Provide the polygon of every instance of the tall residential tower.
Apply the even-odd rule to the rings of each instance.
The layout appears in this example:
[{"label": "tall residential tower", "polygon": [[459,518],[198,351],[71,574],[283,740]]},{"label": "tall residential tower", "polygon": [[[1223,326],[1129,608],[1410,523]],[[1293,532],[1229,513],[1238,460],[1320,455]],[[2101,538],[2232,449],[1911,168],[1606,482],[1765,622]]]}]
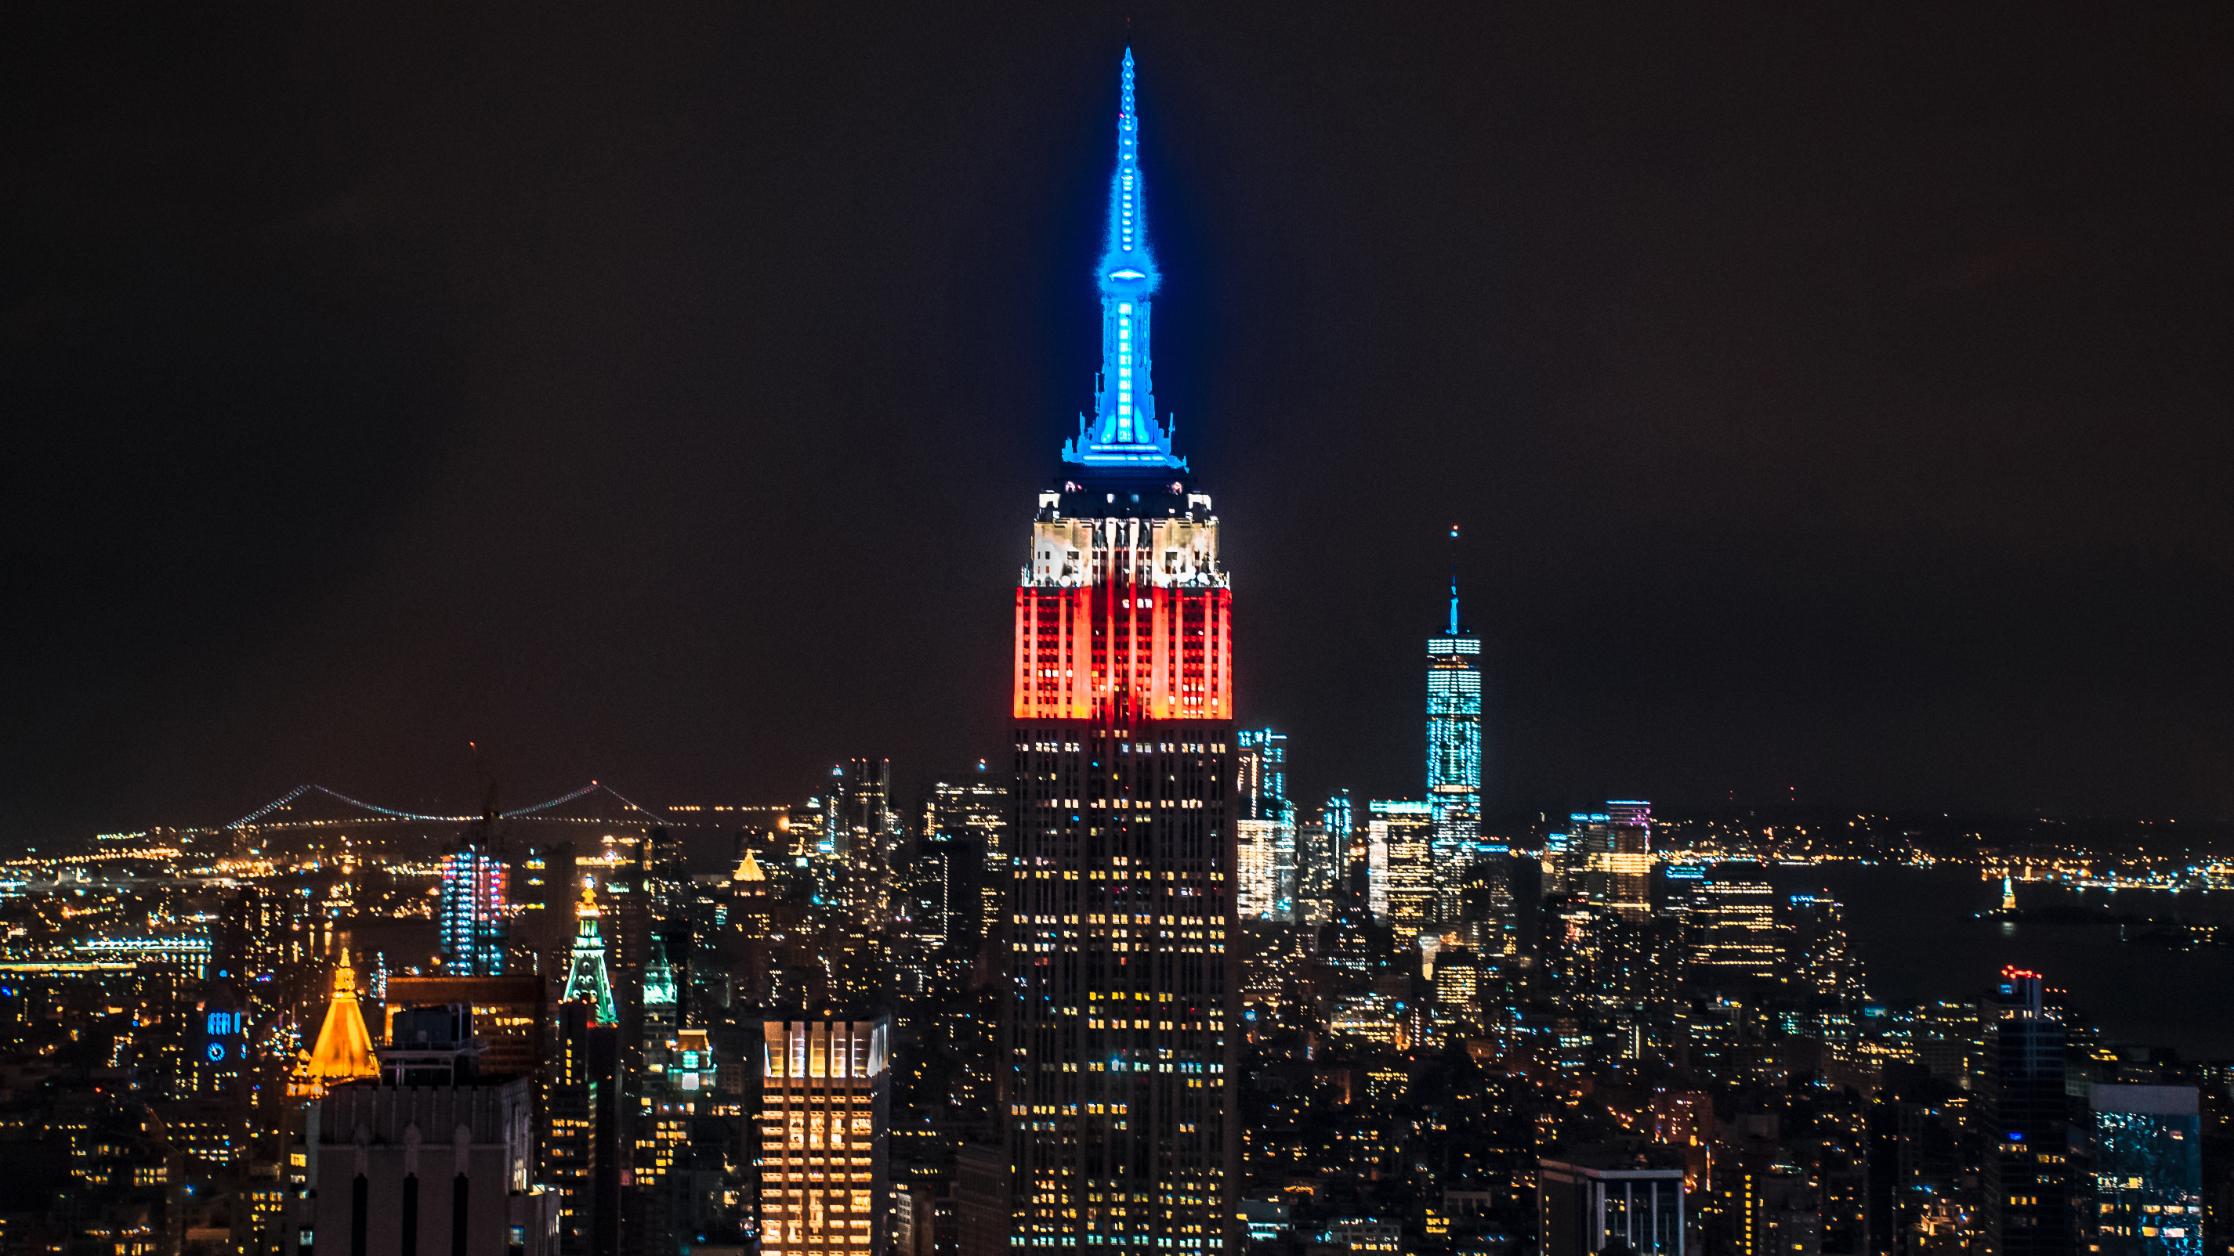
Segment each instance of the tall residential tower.
[{"label": "tall residential tower", "polygon": [[439,901],[440,945],[446,973],[461,976],[495,976],[503,973],[506,947],[506,925],[509,914],[507,868],[502,858],[469,841],[442,859]]},{"label": "tall residential tower", "polygon": [[1098,269],[1103,348],[1095,411],[1063,449],[1059,488],[1042,493],[1015,601],[1016,820],[1008,915],[1001,1085],[1011,1177],[1010,1248],[1082,1247],[1161,1255],[1229,1249],[1238,1144],[1230,1079],[1234,1064],[1234,743],[1228,590],[1210,498],[1196,491],[1153,402],[1150,308],[1160,279],[1147,236],[1131,52],[1123,67],[1105,254]]},{"label": "tall residential tower", "polygon": [[1979,1233],[1972,1250],[1995,1256],[2071,1256],[2076,1250],[2072,1202],[2074,1172],[2069,1150],[2069,1108],[2066,1071],[2066,1027],[2046,1003],[2043,977],[2036,971],[2005,966],[1987,1027],[1978,1112],[1984,1146],[1980,1177]]}]

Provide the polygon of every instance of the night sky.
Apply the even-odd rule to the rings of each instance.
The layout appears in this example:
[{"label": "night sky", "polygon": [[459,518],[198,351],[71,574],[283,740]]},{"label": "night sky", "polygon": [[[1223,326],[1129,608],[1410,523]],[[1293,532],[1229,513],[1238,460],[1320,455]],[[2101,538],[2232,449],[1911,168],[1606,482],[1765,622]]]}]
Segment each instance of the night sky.
[{"label": "night sky", "polygon": [[[372,6],[150,8],[8,33],[0,302],[5,608],[0,847],[113,828],[226,820],[305,780],[391,803],[475,802],[474,738],[512,805],[600,776],[645,802],[800,798],[837,756],[887,753],[906,783],[1005,753],[1012,588],[1035,498],[1092,390],[1098,315],[1093,292],[1125,10],[750,5],[647,18],[591,5],[400,21]],[[1446,524],[1462,520],[1468,618],[1492,643],[1491,792],[1508,807],[1561,809],[1632,794],[1683,805],[1799,798],[1834,805],[2229,816],[2234,801],[2234,8],[2046,8],[1585,13],[1577,6],[1279,9],[1133,7],[1151,232],[1158,245],[1157,394],[1222,517],[1235,591],[1240,715],[1291,730],[1296,791],[1406,796],[1422,774],[1423,639],[1439,622]]]}]

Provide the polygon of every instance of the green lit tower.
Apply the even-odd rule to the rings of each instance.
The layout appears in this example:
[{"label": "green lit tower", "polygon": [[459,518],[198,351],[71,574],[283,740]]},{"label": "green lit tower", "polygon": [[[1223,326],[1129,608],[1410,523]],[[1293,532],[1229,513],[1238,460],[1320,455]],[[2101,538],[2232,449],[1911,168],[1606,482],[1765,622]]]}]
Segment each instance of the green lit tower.
[{"label": "green lit tower", "polygon": [[578,912],[578,932],[572,948],[568,973],[561,1002],[587,1004],[592,1010],[592,1022],[615,1027],[619,1019],[606,963],[606,946],[600,926],[600,910],[596,902],[593,886],[585,881]]},{"label": "green lit tower", "polygon": [[543,1176],[558,1188],[561,1250],[568,1256],[617,1252],[622,1214],[622,1177],[628,1144],[622,1126],[628,1114],[623,1103],[619,1019],[606,962],[606,947],[593,885],[585,877],[578,913],[578,929],[557,1014],[556,1056],[546,1064],[545,1132],[541,1144]]}]

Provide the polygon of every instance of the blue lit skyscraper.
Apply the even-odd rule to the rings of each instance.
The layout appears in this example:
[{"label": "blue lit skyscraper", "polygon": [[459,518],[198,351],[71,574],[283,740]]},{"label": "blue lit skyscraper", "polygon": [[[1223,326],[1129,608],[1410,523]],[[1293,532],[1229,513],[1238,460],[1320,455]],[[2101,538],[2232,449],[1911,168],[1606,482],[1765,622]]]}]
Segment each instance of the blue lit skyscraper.
[{"label": "blue lit skyscraper", "polygon": [[1237,731],[1240,816],[1247,819],[1278,820],[1292,818],[1292,804],[1287,793],[1287,735],[1270,728],[1241,730]]},{"label": "blue lit skyscraper", "polygon": [[1321,807],[1321,819],[1329,844],[1337,853],[1337,876],[1346,875],[1355,831],[1354,803],[1350,792],[1347,788],[1335,791]]},{"label": "blue lit skyscraper", "polygon": [[441,867],[439,911],[440,947],[448,974],[463,976],[495,976],[503,973],[508,907],[508,872],[501,858],[468,843],[444,858]]},{"label": "blue lit skyscraper", "polygon": [[1436,877],[1445,884],[1459,884],[1476,855],[1481,809],[1482,759],[1481,714],[1482,710],[1481,641],[1462,624],[1455,566],[1455,548],[1460,529],[1454,524],[1449,533],[1454,552],[1445,629],[1428,640],[1427,711],[1427,799],[1434,816]]},{"label": "blue lit skyscraper", "polygon": [[1364,881],[1352,881],[1366,871],[1367,861],[1355,845],[1357,838],[1353,800],[1349,789],[1340,789],[1330,796],[1320,808],[1320,835],[1329,869],[1329,882],[1334,901],[1344,901],[1356,891],[1355,906],[1362,911],[1364,906]]},{"label": "blue lit skyscraper", "polygon": [[1285,920],[1295,918],[1298,889],[1297,827],[1294,805],[1287,795],[1287,735],[1269,727],[1237,731],[1237,891],[1242,916]]},{"label": "blue lit skyscraper", "polygon": [[2084,1239],[2087,1251],[2105,1256],[2200,1256],[2204,1250],[2200,1121],[2197,1090],[2191,1086],[2097,1084],[2092,1087],[2095,1209],[2088,1219]]}]

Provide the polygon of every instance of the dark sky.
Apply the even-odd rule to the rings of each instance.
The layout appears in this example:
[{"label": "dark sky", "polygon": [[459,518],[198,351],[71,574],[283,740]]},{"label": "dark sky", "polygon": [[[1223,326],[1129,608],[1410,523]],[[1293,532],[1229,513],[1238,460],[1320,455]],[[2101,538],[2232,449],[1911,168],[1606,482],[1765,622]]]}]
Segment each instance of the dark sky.
[{"label": "dark sky", "polygon": [[[3,845],[144,823],[221,821],[308,779],[381,800],[471,799],[477,738],[514,803],[599,776],[648,801],[795,798],[839,755],[884,752],[914,781],[1004,746],[1011,594],[1035,493],[1089,396],[1097,333],[1092,291],[1124,10],[747,5],[656,16],[550,5],[408,23],[366,6],[156,8],[8,33],[0,320],[6,442]],[[1540,7],[1133,9],[1152,228],[1162,261],[1157,392],[1223,517],[1236,594],[1241,714],[1290,728],[1300,791],[1417,789],[1422,639],[1438,619],[1443,524],[1463,520],[1469,616],[1494,646],[1493,781],[1509,803],[1560,809],[1612,795],[1974,808],[2234,815],[2234,9],[2204,5],[1679,13]]]}]

